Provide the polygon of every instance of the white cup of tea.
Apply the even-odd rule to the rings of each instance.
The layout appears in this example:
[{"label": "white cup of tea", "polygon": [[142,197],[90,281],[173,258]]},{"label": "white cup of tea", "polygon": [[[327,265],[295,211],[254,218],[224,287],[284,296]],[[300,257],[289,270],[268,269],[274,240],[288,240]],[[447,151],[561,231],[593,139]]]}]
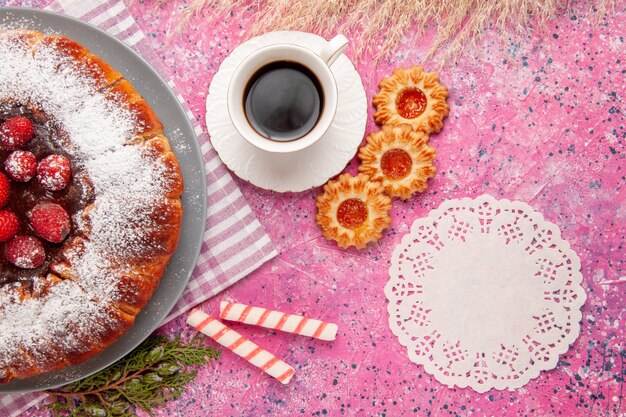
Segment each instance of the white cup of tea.
[{"label": "white cup of tea", "polygon": [[347,47],[348,41],[343,35],[339,35],[328,41],[320,50],[287,43],[274,44],[259,49],[244,59],[235,70],[229,84],[227,95],[228,114],[233,125],[242,138],[254,146],[265,151],[277,153],[286,153],[298,151],[308,147],[317,142],[329,129],[335,116],[338,100],[338,90],[336,81],[330,67]]}]

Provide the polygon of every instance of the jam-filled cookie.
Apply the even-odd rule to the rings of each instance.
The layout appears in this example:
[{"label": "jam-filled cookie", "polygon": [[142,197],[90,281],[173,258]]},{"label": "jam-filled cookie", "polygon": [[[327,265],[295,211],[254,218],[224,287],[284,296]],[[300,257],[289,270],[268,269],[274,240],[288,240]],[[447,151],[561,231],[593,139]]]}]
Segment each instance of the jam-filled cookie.
[{"label": "jam-filled cookie", "polygon": [[317,197],[316,204],[318,211],[315,219],[322,231],[323,236],[330,240],[335,240],[340,248],[354,246],[359,249],[365,248],[368,243],[379,240],[382,236],[382,231],[390,225],[391,217],[387,214],[391,208],[391,199],[385,195],[382,184],[378,182],[373,182],[364,174],[360,174],[354,177],[349,174],[343,174],[337,180],[328,182],[324,187],[324,192]]},{"label": "jam-filled cookie", "polygon": [[369,176],[372,181],[380,181],[389,197],[398,197],[402,199],[409,199],[416,192],[423,192],[427,186],[427,179],[433,177],[436,171],[433,161],[436,155],[435,148],[428,144],[429,136],[421,131],[413,131],[410,125],[404,124],[399,126],[385,125],[379,132],[373,132],[366,137],[366,145],[360,148],[358,155],[362,163],[359,167],[359,171]]},{"label": "jam-filled cookie", "polygon": [[425,72],[423,68],[418,66],[407,69],[400,68],[395,70],[390,77],[384,78],[379,84],[380,92],[374,95],[372,103],[377,109],[374,115],[375,122],[380,125],[389,124],[410,124],[415,131],[422,131],[427,134],[439,132],[443,127],[443,118],[449,115],[449,106],[446,101],[448,97],[448,91],[446,87],[440,84],[438,76],[434,73]]}]

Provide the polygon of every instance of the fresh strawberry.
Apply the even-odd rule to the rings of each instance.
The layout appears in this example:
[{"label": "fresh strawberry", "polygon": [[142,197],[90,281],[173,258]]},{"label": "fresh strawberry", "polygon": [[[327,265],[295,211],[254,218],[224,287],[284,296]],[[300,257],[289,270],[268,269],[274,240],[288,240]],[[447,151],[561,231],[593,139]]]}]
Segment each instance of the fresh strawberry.
[{"label": "fresh strawberry", "polygon": [[21,116],[16,116],[9,119],[0,125],[0,146],[6,150],[13,150],[21,148],[33,139],[35,131],[33,125],[28,118]]},{"label": "fresh strawberry", "polygon": [[5,242],[13,238],[17,234],[19,227],[19,222],[17,216],[13,213],[9,211],[5,210],[0,210],[0,242]]},{"label": "fresh strawberry", "polygon": [[10,183],[8,179],[4,174],[0,173],[0,208],[4,207],[8,202],[10,197]]},{"label": "fresh strawberry", "polygon": [[4,165],[6,173],[8,174],[11,179],[17,182],[27,182],[36,174],[37,164],[37,160],[33,153],[21,150],[18,150],[11,153],[7,158]]},{"label": "fresh strawberry", "polygon": [[6,256],[9,262],[20,268],[27,269],[32,269],[41,266],[45,260],[46,256],[45,250],[41,242],[36,237],[30,236],[17,236],[6,245]]},{"label": "fresh strawberry", "polygon": [[42,159],[37,166],[37,178],[41,186],[48,191],[58,191],[66,188],[69,184],[71,177],[71,168],[69,160],[64,156],[57,154],[53,154]]},{"label": "fresh strawberry", "polygon": [[28,214],[31,226],[40,237],[48,241],[55,243],[60,243],[67,237],[70,231],[71,227],[70,217],[63,207],[55,203],[43,202],[36,205]]}]

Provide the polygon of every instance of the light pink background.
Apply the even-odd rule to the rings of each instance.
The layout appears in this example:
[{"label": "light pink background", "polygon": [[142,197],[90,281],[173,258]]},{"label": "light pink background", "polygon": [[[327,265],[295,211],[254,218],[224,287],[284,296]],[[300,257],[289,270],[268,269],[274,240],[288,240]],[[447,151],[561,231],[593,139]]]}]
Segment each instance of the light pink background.
[{"label": "light pink background", "polygon": [[[288,386],[281,385],[226,350],[218,364],[202,369],[183,397],[157,412],[156,416],[289,416],[302,415],[409,416],[501,415],[626,416],[624,389],[626,350],[626,277],[625,255],[626,237],[625,81],[626,75],[626,13],[622,10],[593,26],[582,9],[561,14],[543,31],[523,33],[518,40],[503,43],[498,33],[489,33],[477,49],[467,49],[457,65],[446,65],[438,72],[450,91],[450,115],[442,132],[430,138],[437,151],[438,173],[425,193],[408,202],[394,201],[393,222],[381,240],[364,251],[343,250],[322,238],[314,222],[316,190],[295,194],[277,194],[237,181],[281,255],[218,297],[201,306],[217,315],[219,300],[227,295],[240,302],[301,313],[336,322],[340,327],[337,341],[330,343],[244,326],[233,327],[295,366],[297,374]],[[446,388],[408,359],[405,351],[388,328],[384,291],[391,252],[414,221],[446,199],[484,194],[525,201],[558,226],[580,257],[588,300],[583,309],[581,336],[556,367],[517,391],[478,394],[470,390]],[[165,33],[175,22],[183,2],[169,0],[159,9],[154,2],[128,4],[132,14],[149,37],[195,115],[203,123],[207,87],[225,56],[244,39],[241,31],[251,25],[251,13],[244,8],[235,10],[234,16],[205,25],[209,11],[195,19],[186,34],[167,43]],[[410,34],[388,61],[376,64],[366,58],[357,64],[369,99],[376,91],[377,82],[396,67],[422,63],[420,53],[428,47],[428,40]],[[166,334],[192,335],[182,317],[163,328]],[[353,160],[345,171],[355,173],[357,163]],[[369,108],[368,132],[375,129]],[[46,414],[33,409],[23,416]]]}]

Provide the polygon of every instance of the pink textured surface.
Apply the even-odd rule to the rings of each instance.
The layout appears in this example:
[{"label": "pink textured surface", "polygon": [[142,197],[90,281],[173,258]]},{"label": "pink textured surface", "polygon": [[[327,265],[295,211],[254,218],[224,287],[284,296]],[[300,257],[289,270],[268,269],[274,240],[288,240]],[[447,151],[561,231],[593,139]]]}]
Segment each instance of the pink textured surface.
[{"label": "pink textured surface", "polygon": [[[427,191],[408,202],[394,201],[392,225],[381,241],[364,251],[342,250],[324,240],[314,222],[314,199],[320,190],[282,195],[258,189],[238,179],[239,185],[281,254],[226,292],[237,301],[313,316],[340,324],[337,341],[331,343],[239,325],[232,327],[295,366],[297,374],[289,386],[283,386],[227,351],[216,366],[203,369],[184,395],[155,415],[232,416],[352,415],[359,416],[444,415],[506,415],[621,416],[626,413],[624,382],[626,375],[626,277],[625,251],[626,241],[626,133],[624,112],[626,65],[626,13],[622,10],[594,27],[579,11],[564,13],[551,22],[545,33],[536,33],[504,46],[497,34],[489,34],[477,51],[467,50],[458,66],[446,66],[438,73],[449,88],[451,111],[443,131],[430,139],[438,153],[438,172]],[[467,389],[448,389],[407,359],[406,352],[389,330],[383,288],[387,280],[390,254],[413,222],[446,199],[483,194],[525,201],[558,226],[580,257],[588,300],[584,308],[581,335],[557,366],[517,391],[479,394]],[[250,15],[245,11],[206,27],[200,15],[186,34],[165,44],[165,35],[182,3],[171,0],[155,11],[153,3],[129,5],[132,14],[149,37],[195,115],[203,121],[207,86],[225,56],[241,41],[241,27],[249,27]],[[367,61],[357,65],[370,100],[378,81],[398,66],[420,63],[419,52],[427,48],[418,37],[409,37],[390,61],[376,65]],[[191,334],[182,317],[164,327],[166,334]],[[217,316],[222,294],[201,306]],[[32,408],[25,416],[44,413]],[[371,121],[372,108],[367,132],[376,128]],[[346,170],[355,173],[356,160]]]}]

